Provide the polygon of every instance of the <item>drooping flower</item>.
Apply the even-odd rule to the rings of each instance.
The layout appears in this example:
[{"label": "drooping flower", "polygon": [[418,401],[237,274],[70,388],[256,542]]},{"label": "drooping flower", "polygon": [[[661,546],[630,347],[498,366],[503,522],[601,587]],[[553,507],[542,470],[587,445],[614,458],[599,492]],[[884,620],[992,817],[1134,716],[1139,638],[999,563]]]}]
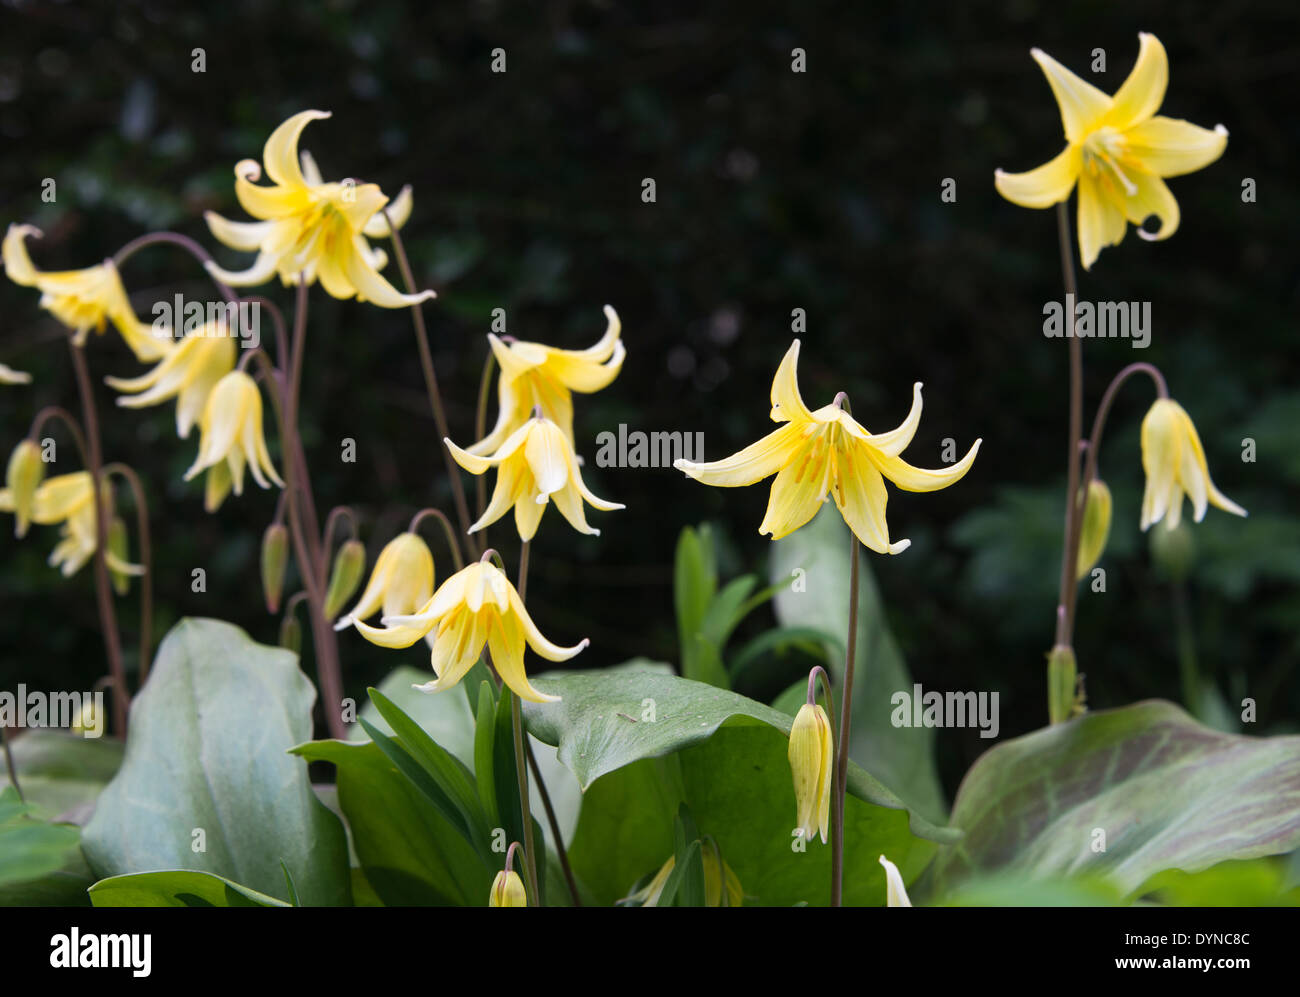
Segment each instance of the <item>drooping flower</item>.
[{"label": "drooping flower", "polygon": [[261,488],[270,488],[269,479],[281,487],[285,486],[271,462],[263,432],[262,401],[256,383],[247,373],[236,369],[221,378],[210,393],[200,424],[202,432],[198,456],[183,478],[188,481],[205,469],[209,471],[205,504],[208,512],[216,511],[233,485],[235,495],[242,495],[244,472],[246,465]]},{"label": "drooping flower", "polygon": [[[1212,131],[1182,120],[1156,115],[1165,95],[1168,79],[1168,61],[1164,47],[1153,34],[1141,33],[1139,54],[1133,71],[1112,98],[1038,49],[1030,51],[1046,76],[1061,111],[1067,147],[1051,161],[1029,172],[1017,174],[995,171],[995,187],[1007,199],[1026,208],[1045,208],[1065,201],[1078,183],[1078,238],[1083,268],[1089,269],[1103,248],[1121,243],[1129,221],[1138,227],[1138,235],[1145,240],[1163,240],[1175,234],[1180,220],[1179,206],[1163,179],[1191,173],[1219,159],[1226,147],[1228,132],[1220,123]],[[1154,234],[1140,227],[1152,214],[1161,221]]]},{"label": "drooping flower", "polygon": [[417,534],[405,531],[389,541],[381,551],[365,588],[353,609],[335,623],[335,630],[342,630],[382,609],[385,617],[413,614],[425,607],[433,595],[435,579],[435,566],[432,554],[424,540]]},{"label": "drooping flower", "polygon": [[2,254],[6,272],[11,280],[22,286],[36,287],[41,293],[40,304],[73,332],[74,344],[83,346],[90,329],[102,334],[110,321],[140,362],[150,362],[166,355],[174,347],[171,338],[157,336],[150,325],[137,319],[115,265],[109,259],[96,266],[74,271],[40,271],[35,268],[27,251],[25,240],[28,236],[42,237],[41,231],[32,225],[10,224],[3,241]]},{"label": "drooping flower", "polygon": [[[736,874],[724,860],[720,860],[716,850],[707,843],[701,852],[705,884],[705,907],[743,907],[744,895],[742,886]],[[643,907],[657,907],[669,878],[675,867],[675,856],[670,856],[648,883],[625,899],[638,902]],[[723,888],[724,876],[726,884],[725,894]]]},{"label": "drooping flower", "polygon": [[[286,285],[296,284],[301,274],[309,284],[318,279],[329,295],[342,299],[356,298],[387,308],[406,307],[436,296],[431,290],[409,295],[399,292],[379,272],[387,257],[370,246],[366,239],[389,234],[383,211],[390,201],[376,184],[349,181],[324,183],[311,158],[300,159],[297,143],[308,122],[330,117],[329,113],[310,109],[294,115],[274,130],[263,149],[263,163],[271,186],[258,185],[263,170],[255,160],[243,160],[235,166],[235,193],[243,209],[259,221],[248,223],[230,221],[210,211],[204,216],[215,238],[233,249],[259,252],[255,262],[245,271],[231,272],[210,261],[206,267],[215,278],[233,287],[262,284],[278,273]],[[406,189],[392,207],[395,228],[410,214],[410,192]]]},{"label": "drooping flower", "polygon": [[607,387],[619,374],[626,352],[620,337],[621,322],[614,309],[606,304],[607,331],[596,344],[585,350],[563,350],[538,343],[513,340],[508,342],[490,333],[488,339],[500,369],[498,384],[499,412],[497,422],[488,436],[467,449],[471,455],[485,456],[497,451],[539,405],[543,416],[557,424],[568,439],[573,440],[572,392],[591,393]]},{"label": "drooping flower", "polygon": [[583,482],[573,444],[556,423],[544,417],[534,417],[526,422],[507,438],[495,453],[487,457],[477,456],[458,447],[449,440],[444,440],[458,464],[473,474],[482,474],[492,467],[497,468],[497,481],[490,501],[483,515],[468,531],[473,533],[497,521],[513,506],[517,528],[522,541],[532,540],[551,498],[567,521],[581,534],[598,535],[600,531],[586,522],[583,500],[600,510],[611,511],[625,508],[622,504],[606,501],[594,495]]},{"label": "drooping flower", "polygon": [[900,872],[895,864],[890,861],[882,854],[878,859],[885,871],[887,890],[887,907],[912,907]]},{"label": "drooping flower", "polygon": [[1146,478],[1140,525],[1143,531],[1164,518],[1169,529],[1179,526],[1184,494],[1192,501],[1194,520],[1199,523],[1203,519],[1209,504],[1244,518],[1247,511],[1222,494],[1211,480],[1204,451],[1195,426],[1182,406],[1169,398],[1159,398],[1144,417],[1141,429],[1142,460]]},{"label": "drooping flower", "polygon": [[27,384],[32,382],[32,375],[27,372],[17,370],[0,362],[0,384],[9,385]]},{"label": "drooping flower", "polygon": [[33,439],[23,439],[14,449],[7,464],[5,484],[15,515],[15,537],[22,538],[26,534],[32,520],[38,487],[45,477],[45,466],[40,447]]},{"label": "drooping flower", "polygon": [[482,561],[469,565],[446,580],[419,613],[383,617],[384,629],[372,627],[356,619],[355,626],[370,642],[389,648],[405,648],[432,632],[436,632],[430,659],[437,679],[415,687],[427,692],[438,692],[455,686],[478,660],[486,644],[494,666],[504,683],[521,699],[537,703],[560,701],[560,697],[541,693],[529,683],[524,667],[525,642],[538,654],[553,662],[568,660],[587,647],[587,639],[571,647],[560,647],[545,638],[531,619],[517,591],[503,572],[490,562]]},{"label": "drooping flower", "polygon": [[809,841],[820,832],[823,843],[829,843],[830,802],[834,751],[830,721],[825,711],[819,704],[805,703],[798,712],[793,722],[789,736],[788,757],[792,772],[797,808],[797,826],[804,841]]},{"label": "drooping flower", "polygon": [[489,896],[489,907],[528,907],[525,888],[520,877],[517,872],[501,870],[495,877]]},{"label": "drooping flower", "polygon": [[210,323],[189,334],[149,372],[136,378],[105,377],[105,382],[116,390],[129,396],[117,398],[117,404],[122,407],[139,408],[160,404],[174,397],[177,399],[176,424],[178,436],[184,440],[202,415],[209,397],[218,382],[235,368],[236,339],[225,333],[220,323]]},{"label": "drooping flower", "polygon": [[723,487],[748,486],[776,473],[760,532],[780,540],[812,519],[829,493],[856,537],[868,547],[880,553],[898,554],[910,545],[909,539],[890,543],[885,513],[887,497],[884,479],[907,491],[924,492],[945,488],[962,478],[973,463],[982,440],[977,439],[965,456],[947,469],[927,470],[911,466],[898,456],[911,441],[919,423],[922,408],[920,383],[915,384],[911,412],[898,428],[881,434],[869,434],[837,401],[811,412],[802,400],[797,383],[797,364],[800,342],[795,339],[773,380],[771,418],[783,426],[729,458],[700,464],[679,458],[673,466],[703,483]]},{"label": "drooping flower", "polygon": [[[94,555],[97,545],[97,517],[90,472],[81,471],[47,478],[36,488],[31,508],[31,521],[41,525],[60,525],[62,538],[50,555],[49,564],[60,569],[65,577],[75,574]],[[106,561],[111,573],[122,575],[143,575],[143,568],[122,559],[113,548],[106,547]],[[0,489],[0,512],[14,512],[17,503],[13,488]]]}]

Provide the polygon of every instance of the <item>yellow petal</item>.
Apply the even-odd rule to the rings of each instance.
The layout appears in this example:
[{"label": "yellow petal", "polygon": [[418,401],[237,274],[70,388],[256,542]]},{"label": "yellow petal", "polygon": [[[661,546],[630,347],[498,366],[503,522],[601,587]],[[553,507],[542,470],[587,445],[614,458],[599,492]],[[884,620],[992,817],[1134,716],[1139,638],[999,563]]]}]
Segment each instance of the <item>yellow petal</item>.
[{"label": "yellow petal", "polygon": [[1153,116],[1163,101],[1168,81],[1168,59],[1163,45],[1152,33],[1140,33],[1140,51],[1133,70],[1114,96],[1112,106],[1105,120],[1106,124],[1121,130],[1140,124]]},{"label": "yellow petal", "polygon": [[691,477],[706,484],[721,487],[734,487],[750,485],[775,473],[792,460],[804,438],[804,426],[791,422],[783,425],[758,441],[730,457],[714,462],[697,463],[679,459],[674,462],[674,467]]},{"label": "yellow petal", "polygon": [[1062,117],[1066,139],[1072,145],[1080,144],[1089,132],[1093,130],[1111,108],[1111,98],[1097,88],[1083,80],[1043,51],[1036,49],[1031,50],[1031,55],[1043,70],[1058,104]]},{"label": "yellow petal", "polygon": [[310,121],[328,119],[331,113],[315,110],[306,110],[292,116],[275,129],[264,145],[263,160],[268,177],[276,184],[289,187],[306,187],[306,182],[301,171],[298,149],[299,139],[303,130]]},{"label": "yellow petal", "polygon": [[914,492],[927,492],[945,488],[961,479],[972,465],[983,440],[977,439],[964,457],[948,468],[930,470],[914,467],[898,457],[892,457],[874,452],[868,449],[864,452],[886,478],[901,489]]},{"label": "yellow petal", "polygon": [[5,364],[0,363],[0,384],[12,385],[25,384],[31,383],[33,377],[30,373],[14,369]]},{"label": "yellow petal", "polygon": [[828,481],[831,458],[823,458],[820,466],[811,467],[805,457],[799,456],[776,475],[771,488],[766,514],[759,528],[759,534],[770,534],[773,540],[779,540],[803,526],[818,512],[829,488]]},{"label": "yellow petal", "polygon": [[391,219],[393,229],[400,230],[408,220],[413,208],[413,196],[410,184],[403,186],[398,196],[385,206],[385,210],[373,215],[366,223],[362,231],[369,238],[387,238],[390,234],[388,220]]},{"label": "yellow petal", "polygon": [[1156,116],[1126,131],[1123,136],[1126,146],[1126,156],[1139,163],[1146,171],[1162,177],[1180,176],[1198,170],[1220,158],[1226,148],[1229,132],[1219,123],[1212,131],[1183,120]]},{"label": "yellow petal", "polygon": [[562,697],[542,693],[529,683],[524,666],[524,639],[519,620],[512,615],[494,617],[488,632],[488,644],[493,664],[505,685],[511,689],[520,699],[535,703],[558,702]]},{"label": "yellow petal", "polygon": [[572,450],[572,445],[556,425],[548,420],[534,420],[524,446],[525,457],[531,471],[539,494],[548,495],[563,489],[569,480],[570,462],[567,458],[567,451]]},{"label": "yellow petal", "polygon": [[432,627],[432,623],[428,628],[412,626],[373,627],[356,618],[353,622],[356,628],[368,641],[382,647],[396,649],[409,647],[425,636]]},{"label": "yellow petal", "polygon": [[[1136,187],[1136,193],[1124,199],[1125,215],[1129,221],[1138,226],[1137,235],[1148,241],[1156,241],[1169,238],[1176,232],[1180,221],[1180,212],[1177,202],[1163,180],[1156,175],[1133,170],[1130,177]],[[1144,221],[1153,214],[1160,220],[1160,226],[1154,234],[1141,227]]]},{"label": "yellow petal", "polygon": [[1067,200],[1079,176],[1081,168],[1081,146],[1069,145],[1057,156],[1045,164],[1027,172],[1015,174],[1000,170],[995,171],[995,187],[1004,198],[1018,205],[1029,208],[1045,208]]},{"label": "yellow petal", "polygon": [[801,397],[797,381],[797,364],[801,341],[795,339],[784,357],[774,377],[770,398],[772,406],[770,416],[773,421],[786,422],[793,420],[804,422],[812,421],[813,416]]},{"label": "yellow petal", "polygon": [[228,220],[212,211],[205,211],[204,217],[214,238],[230,248],[243,251],[256,251],[268,237],[276,223],[272,221],[246,222],[236,222]]},{"label": "yellow petal", "polygon": [[897,554],[910,547],[910,540],[903,540],[890,544],[886,517],[887,493],[882,476],[862,448],[851,448],[845,452],[840,461],[841,477],[840,488],[834,493],[837,506],[846,522],[858,540],[875,552],[883,554]]},{"label": "yellow petal", "polygon": [[882,854],[878,859],[885,871],[887,883],[887,907],[912,907],[901,874],[896,865],[890,861]]},{"label": "yellow petal", "polygon": [[884,433],[865,435],[860,438],[879,452],[889,456],[898,456],[910,443],[919,425],[922,409],[921,382],[914,383],[912,404],[906,419],[895,429]]},{"label": "yellow petal", "polygon": [[1085,170],[1079,177],[1078,216],[1078,239],[1083,269],[1089,270],[1103,248],[1121,243],[1126,230],[1124,212],[1105,191],[1102,184]]},{"label": "yellow petal", "polygon": [[24,241],[29,235],[40,239],[44,234],[34,226],[23,224],[10,224],[6,232],[1,251],[6,273],[10,280],[22,286],[33,286],[41,276],[32,263]]},{"label": "yellow petal", "polygon": [[351,247],[351,251],[345,251],[342,260],[345,272],[349,280],[355,287],[361,299],[385,308],[395,308],[412,306],[437,296],[430,289],[410,295],[400,293],[383,277],[375,270],[367,257],[367,248],[359,235]]},{"label": "yellow petal", "polygon": [[529,646],[539,655],[553,662],[561,662],[570,659],[583,650],[590,643],[585,639],[571,647],[563,647],[553,643],[543,636],[530,616],[514,587],[510,586],[507,593],[511,613],[518,619],[523,634]]}]

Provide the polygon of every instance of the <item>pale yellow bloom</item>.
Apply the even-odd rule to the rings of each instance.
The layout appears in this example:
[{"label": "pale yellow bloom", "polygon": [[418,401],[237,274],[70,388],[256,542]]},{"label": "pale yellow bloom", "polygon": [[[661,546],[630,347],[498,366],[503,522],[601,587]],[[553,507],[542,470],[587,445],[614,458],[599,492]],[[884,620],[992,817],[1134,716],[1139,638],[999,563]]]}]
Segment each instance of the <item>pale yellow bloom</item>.
[{"label": "pale yellow bloom", "polygon": [[467,449],[471,455],[485,456],[497,451],[540,405],[542,416],[557,424],[568,439],[573,440],[572,392],[591,393],[607,387],[619,374],[626,352],[620,337],[622,323],[614,309],[606,304],[607,331],[596,344],[585,350],[563,350],[537,343],[513,340],[508,343],[491,333],[487,336],[501,372],[498,379],[499,416],[488,436]]},{"label": "pale yellow bloom", "polygon": [[[97,544],[97,516],[89,471],[79,471],[46,479],[36,489],[31,509],[31,521],[41,525],[61,525],[62,539],[50,555],[49,565],[60,568],[65,577],[76,573],[94,555]],[[143,567],[124,561],[111,549],[106,551],[106,561],[110,570],[123,575],[143,575]],[[0,512],[14,512],[16,503],[13,489],[0,489]]]},{"label": "pale yellow bloom", "polygon": [[435,566],[433,556],[424,540],[415,533],[403,532],[387,543],[380,553],[367,584],[354,608],[336,622],[335,629],[342,630],[382,609],[385,617],[413,614],[425,607],[433,595],[435,579]]},{"label": "pale yellow bloom", "polygon": [[[366,239],[389,235],[383,211],[390,201],[375,183],[357,184],[351,181],[324,183],[310,156],[299,157],[298,140],[307,123],[330,117],[330,113],[308,109],[293,116],[275,129],[263,149],[263,163],[271,186],[258,185],[263,170],[255,160],[243,160],[235,166],[237,199],[256,222],[232,222],[210,211],[204,215],[215,238],[233,249],[259,252],[248,270],[233,273],[211,262],[206,265],[215,278],[233,287],[262,284],[278,273],[285,285],[296,284],[301,274],[309,284],[318,278],[329,295],[342,299],[356,298],[387,308],[405,307],[436,296],[431,290],[409,295],[400,293],[378,271],[386,264],[386,255],[370,246]],[[394,227],[400,228],[411,211],[411,194],[406,188],[392,206]]]},{"label": "pale yellow bloom", "polygon": [[17,370],[0,362],[0,384],[11,385],[26,384],[31,383],[32,379],[31,374],[26,372]]},{"label": "pale yellow bloom", "polygon": [[804,840],[808,841],[820,833],[823,843],[829,843],[830,800],[834,754],[831,726],[826,712],[820,705],[805,703],[798,712],[793,722],[789,737],[788,758],[792,773],[797,807],[797,826]]},{"label": "pale yellow bloom", "polygon": [[370,642],[389,648],[405,648],[434,631],[431,661],[436,680],[415,687],[424,692],[440,692],[457,684],[478,660],[486,644],[491,654],[493,664],[502,681],[522,699],[538,703],[559,701],[560,697],[541,693],[530,685],[524,668],[524,643],[553,663],[568,660],[587,647],[587,639],[571,647],[560,647],[545,638],[532,620],[514,586],[493,563],[480,561],[468,566],[446,580],[419,613],[383,617],[384,629],[371,627],[356,619],[355,626]]},{"label": "pale yellow bloom", "polygon": [[[705,907],[728,906],[726,907],[743,907],[744,891],[735,873],[725,861],[720,861],[715,848],[706,841],[701,853],[705,883]],[[675,856],[670,856],[648,884],[625,899],[640,902],[641,907],[657,907],[669,877],[675,867]],[[726,885],[725,895],[723,889],[723,879],[725,875]]]},{"label": "pale yellow bloom", "polygon": [[885,871],[887,884],[887,907],[912,907],[900,872],[895,864],[890,861],[882,854],[878,859]]},{"label": "pale yellow bloom", "polygon": [[1089,483],[1088,500],[1080,531],[1076,570],[1076,579],[1084,579],[1098,561],[1105,549],[1108,540],[1113,506],[1111,493],[1107,485],[1097,478]]},{"label": "pale yellow bloom", "polygon": [[111,259],[86,269],[58,272],[37,270],[28,255],[25,240],[28,236],[42,237],[41,231],[30,225],[10,224],[3,241],[2,254],[6,272],[11,280],[22,286],[36,287],[42,294],[39,304],[73,332],[74,344],[82,347],[91,328],[102,334],[110,320],[140,362],[149,362],[165,356],[173,347],[172,339],[157,336],[150,325],[139,320],[131,306],[117,270]]},{"label": "pale yellow bloom", "polygon": [[235,338],[225,334],[221,323],[210,323],[187,335],[157,366],[145,374],[135,378],[106,377],[105,382],[114,389],[132,395],[116,399],[121,407],[138,408],[160,404],[172,398],[177,398],[176,425],[179,438],[187,438],[192,427],[199,421],[211,393],[219,381],[234,369],[237,346]]},{"label": "pale yellow bloom", "polygon": [[1184,493],[1192,501],[1195,522],[1203,520],[1209,504],[1228,512],[1244,517],[1248,512],[1220,492],[1211,480],[1204,451],[1195,427],[1185,410],[1173,399],[1161,398],[1154,403],[1144,418],[1141,429],[1142,460],[1146,478],[1140,527],[1144,531],[1164,518],[1169,529],[1175,529],[1180,523]]},{"label": "pale yellow bloom", "polygon": [[15,516],[15,537],[22,538],[26,534],[33,517],[37,488],[45,477],[45,465],[39,445],[32,439],[23,439],[13,450],[7,465],[5,482]]},{"label": "pale yellow bloom", "polygon": [[522,540],[531,540],[551,499],[568,522],[581,534],[598,535],[600,531],[586,522],[583,500],[599,510],[608,511],[623,509],[623,505],[603,500],[591,493],[583,482],[573,444],[556,423],[548,419],[535,417],[526,422],[507,438],[496,452],[488,457],[477,456],[458,447],[448,439],[444,441],[459,465],[474,474],[482,474],[492,467],[497,468],[497,481],[490,502],[482,516],[468,531],[473,533],[497,521],[513,506],[517,529]]},{"label": "pale yellow bloom", "polygon": [[489,896],[489,907],[528,907],[525,888],[521,879],[516,872],[502,870],[495,877]]},{"label": "pale yellow bloom", "polygon": [[[1218,159],[1226,147],[1228,132],[1221,124],[1212,130],[1156,114],[1164,98],[1168,80],[1168,61],[1164,47],[1153,34],[1141,33],[1138,60],[1128,78],[1113,97],[1101,92],[1040,50],[1030,51],[1046,76],[1061,111],[1067,147],[1049,163],[1021,175],[995,171],[995,187],[1007,199],[1026,208],[1045,208],[1065,201],[1078,183],[1078,238],[1083,268],[1088,270],[1104,247],[1120,244],[1131,221],[1145,240],[1164,240],[1176,232],[1180,219],[1179,206],[1162,178],[1191,174]],[[1161,224],[1154,234],[1139,227],[1154,214]]]},{"label": "pale yellow bloom", "polygon": [[270,488],[269,479],[282,488],[284,484],[271,462],[262,427],[262,401],[256,383],[246,372],[235,370],[224,376],[211,391],[200,424],[202,432],[197,458],[184,477],[187,481],[205,469],[209,469],[206,508],[211,513],[219,506],[232,486],[236,495],[242,495],[245,465],[261,488]]},{"label": "pale yellow bloom", "polygon": [[887,523],[885,478],[905,491],[924,492],[945,488],[962,478],[973,463],[981,442],[978,438],[965,456],[947,469],[927,470],[911,466],[898,456],[911,441],[919,423],[922,408],[920,383],[915,384],[911,412],[897,429],[871,435],[837,402],[811,412],[803,402],[797,384],[797,364],[800,342],[794,340],[773,380],[771,419],[785,425],[729,458],[700,464],[680,459],[673,466],[703,483],[723,487],[748,486],[776,473],[760,532],[781,540],[815,516],[829,492],[850,528],[863,544],[880,553],[898,554],[910,545],[909,539],[890,543]]}]

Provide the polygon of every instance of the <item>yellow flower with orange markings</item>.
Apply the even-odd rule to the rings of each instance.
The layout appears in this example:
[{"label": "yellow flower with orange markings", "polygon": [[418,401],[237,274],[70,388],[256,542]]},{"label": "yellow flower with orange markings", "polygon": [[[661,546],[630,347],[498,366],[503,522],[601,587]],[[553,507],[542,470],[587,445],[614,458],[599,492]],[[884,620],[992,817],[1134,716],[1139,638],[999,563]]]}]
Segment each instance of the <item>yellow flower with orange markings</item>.
[{"label": "yellow flower with orange markings", "polygon": [[963,478],[973,463],[981,442],[978,438],[964,457],[947,469],[930,470],[913,467],[898,456],[910,443],[919,424],[922,406],[920,382],[914,385],[912,408],[903,423],[892,431],[871,435],[847,412],[840,399],[813,412],[805,405],[796,382],[800,341],[795,339],[778,369],[771,389],[771,418],[783,426],[729,458],[700,464],[679,458],[673,466],[703,483],[723,487],[748,486],[775,474],[767,510],[759,532],[780,540],[808,522],[831,494],[849,527],[862,543],[878,553],[898,554],[910,545],[910,540],[890,541],[886,516],[886,479],[905,491],[926,492],[944,488]]},{"label": "yellow flower with orange markings", "polygon": [[560,697],[541,693],[529,683],[524,666],[525,644],[553,663],[568,660],[583,650],[589,642],[585,639],[572,647],[561,647],[545,638],[530,617],[516,589],[503,572],[487,560],[471,564],[447,579],[423,608],[415,614],[383,617],[384,628],[375,628],[356,619],[355,626],[366,639],[382,647],[405,648],[431,633],[436,635],[432,643],[431,664],[437,679],[415,687],[426,692],[438,692],[455,686],[479,659],[486,645],[491,654],[492,663],[504,683],[522,700],[538,703],[559,701]]},{"label": "yellow flower with orange markings", "polygon": [[[1153,34],[1141,33],[1138,59],[1128,78],[1113,96],[1107,95],[1040,50],[1030,51],[1046,76],[1062,114],[1067,148],[1048,163],[1025,173],[995,172],[995,187],[1007,199],[1026,208],[1045,208],[1065,201],[1078,184],[1078,238],[1083,268],[1089,269],[1103,248],[1120,244],[1130,221],[1144,240],[1163,240],[1175,234],[1180,222],[1179,206],[1163,179],[1191,173],[1219,159],[1226,147],[1228,132],[1221,124],[1211,129],[1155,114],[1164,100],[1168,79],[1168,57],[1162,44]],[[1161,221],[1154,234],[1140,227],[1153,214]]]},{"label": "yellow flower with orange markings", "polygon": [[1211,480],[1204,451],[1194,424],[1181,405],[1169,398],[1161,398],[1154,403],[1144,418],[1141,428],[1142,460],[1146,478],[1140,525],[1143,531],[1164,518],[1169,529],[1175,529],[1181,521],[1184,494],[1192,501],[1194,520],[1199,523],[1203,519],[1209,504],[1244,518],[1246,510],[1222,494]]},{"label": "yellow flower with orange markings", "polygon": [[503,339],[489,333],[488,339],[499,367],[498,388],[499,412],[497,422],[488,436],[469,447],[467,453],[478,456],[487,456],[500,449],[509,437],[540,407],[542,415],[558,425],[568,439],[573,440],[573,417],[572,392],[591,393],[605,388],[619,375],[626,353],[621,337],[621,322],[614,309],[606,304],[607,331],[598,342],[586,350],[564,350],[538,343]]},{"label": "yellow flower with orange markings", "polygon": [[[259,185],[263,169],[255,160],[243,160],[235,166],[237,199],[256,222],[232,222],[209,210],[204,216],[215,238],[233,249],[259,252],[250,268],[235,273],[210,261],[206,267],[215,278],[231,286],[256,286],[278,274],[286,285],[296,284],[301,275],[309,284],[318,279],[328,294],[336,298],[365,300],[389,309],[408,306],[436,296],[430,289],[416,294],[401,294],[378,272],[386,264],[386,255],[370,246],[366,239],[389,235],[388,222],[383,213],[390,200],[375,183],[324,182],[310,157],[299,157],[298,144],[303,129],[312,121],[331,117],[328,112],[309,110],[294,115],[274,130],[263,149],[263,164],[271,185]],[[410,212],[410,189],[405,189],[391,208],[394,228],[399,228]]]},{"label": "yellow flower with orange markings", "polygon": [[29,236],[42,237],[41,231],[30,225],[10,224],[0,251],[8,277],[18,285],[38,288],[41,293],[40,305],[73,332],[74,344],[83,346],[91,329],[102,335],[110,321],[140,362],[149,362],[164,357],[174,346],[170,337],[157,336],[151,325],[138,319],[130,303],[116,267],[110,259],[92,267],[71,271],[39,271],[33,264],[27,251],[25,239]]},{"label": "yellow flower with orange markings", "polygon": [[583,534],[598,535],[600,531],[586,523],[584,501],[603,511],[623,510],[624,505],[600,499],[589,490],[583,481],[572,442],[555,423],[544,417],[533,417],[509,436],[495,453],[487,457],[477,456],[458,447],[449,440],[444,440],[458,464],[473,474],[482,474],[492,467],[497,468],[497,481],[490,502],[480,519],[469,528],[472,533],[494,523],[513,506],[517,529],[522,540],[529,541],[535,534],[543,514],[551,500],[574,529]]}]

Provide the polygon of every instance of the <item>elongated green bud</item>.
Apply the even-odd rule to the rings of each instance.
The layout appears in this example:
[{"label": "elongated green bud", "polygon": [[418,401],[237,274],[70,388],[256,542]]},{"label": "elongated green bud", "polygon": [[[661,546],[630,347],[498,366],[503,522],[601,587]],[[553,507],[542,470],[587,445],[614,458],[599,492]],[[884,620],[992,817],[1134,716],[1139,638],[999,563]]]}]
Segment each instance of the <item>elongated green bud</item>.
[{"label": "elongated green bud", "polygon": [[128,536],[126,522],[119,516],[114,516],[109,526],[107,550],[109,570],[114,590],[118,596],[125,596],[129,590],[130,574],[114,569],[114,564],[126,564],[128,557]]},{"label": "elongated green bud", "polygon": [[1105,549],[1108,539],[1112,515],[1112,497],[1109,489],[1103,481],[1095,479],[1089,483],[1087,503],[1080,532],[1076,579],[1085,578],[1099,560]]},{"label": "elongated green bud", "polygon": [[11,492],[15,517],[15,536],[21,538],[25,536],[30,526],[34,509],[36,491],[45,474],[45,467],[39,446],[32,439],[24,439],[14,449],[7,465],[6,486]]},{"label": "elongated green bud", "polygon": [[334,619],[355,593],[363,577],[366,559],[364,546],[359,540],[351,539],[341,545],[335,557],[325,601],[324,612],[325,618],[330,620]]},{"label": "elongated green bud", "polygon": [[282,647],[291,651],[295,654],[301,654],[302,636],[301,626],[295,613],[290,612],[284,616],[281,623],[278,644]]},{"label": "elongated green bud", "polygon": [[283,523],[275,522],[269,525],[264,534],[261,552],[261,568],[262,584],[268,612],[274,614],[279,609],[285,578],[288,555],[288,531]]},{"label": "elongated green bud", "polygon": [[1074,652],[1069,646],[1057,645],[1050,652],[1048,661],[1049,711],[1049,723],[1056,724],[1069,719],[1075,710],[1077,677],[1077,666]]}]

